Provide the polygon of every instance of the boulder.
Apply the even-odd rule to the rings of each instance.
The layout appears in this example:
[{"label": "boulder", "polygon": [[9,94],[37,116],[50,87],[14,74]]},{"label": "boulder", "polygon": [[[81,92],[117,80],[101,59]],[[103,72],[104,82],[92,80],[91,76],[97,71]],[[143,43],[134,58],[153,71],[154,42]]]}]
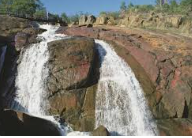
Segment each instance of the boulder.
[{"label": "boulder", "polygon": [[80,16],[79,20],[79,24],[80,26],[85,25],[86,25],[87,20],[87,16],[85,15],[81,15],[83,16]]},{"label": "boulder", "polygon": [[92,131],[94,128],[94,115],[95,99],[94,101],[96,91],[99,73],[99,59],[94,40],[89,38],[83,37],[73,37],[68,39],[60,40],[49,43],[50,58],[49,60],[50,74],[47,81],[47,85],[49,94],[50,108],[50,114],[55,115],[59,114],[61,118],[71,125],[72,128],[76,131]]},{"label": "boulder", "polygon": [[91,15],[87,16],[88,15],[82,15],[79,19],[79,26],[92,25],[94,24],[96,20],[95,16]]},{"label": "boulder", "polygon": [[89,25],[89,24],[93,25],[95,23],[96,19],[96,17],[92,15],[89,15],[87,18],[86,24]]},{"label": "boulder", "polygon": [[7,136],[60,136],[61,134],[61,133],[57,125],[47,120],[46,120],[32,116],[31,116],[27,114],[11,110],[0,111],[0,126],[4,126],[2,127],[1,128],[0,135]]},{"label": "boulder", "polygon": [[108,22],[108,17],[105,15],[100,15],[98,18],[97,16],[96,23],[94,24],[99,25],[106,25]]},{"label": "boulder", "polygon": [[43,32],[45,31],[44,29],[34,28],[27,28],[23,30],[22,31],[17,33],[15,37],[15,46],[17,51],[21,51],[21,49],[22,49],[28,45],[34,43],[38,42],[37,41],[36,37],[37,37],[38,34]]},{"label": "boulder", "polygon": [[25,19],[13,17],[10,16],[0,15],[0,37],[3,37],[4,38],[3,41],[10,42],[14,41],[14,37],[17,33],[22,31],[23,29],[28,28],[34,25],[29,21]]},{"label": "boulder", "polygon": [[180,24],[181,26],[182,21],[182,17],[180,16],[172,16],[168,18],[167,17],[167,22],[171,24],[172,27],[179,28]]},{"label": "boulder", "polygon": [[72,38],[56,41],[51,42],[47,45],[49,45],[50,57],[50,74],[48,82],[48,87],[50,92],[53,93],[57,92],[56,88],[53,87],[56,87],[59,89],[64,90],[77,89],[85,87],[90,86],[91,81],[90,74],[92,67],[95,55],[96,55],[96,49],[95,44],[93,39],[91,39],[83,37],[72,37]]},{"label": "boulder", "polygon": [[99,126],[99,127],[92,132],[91,131],[91,136],[110,136],[110,134],[108,130],[103,126]]}]

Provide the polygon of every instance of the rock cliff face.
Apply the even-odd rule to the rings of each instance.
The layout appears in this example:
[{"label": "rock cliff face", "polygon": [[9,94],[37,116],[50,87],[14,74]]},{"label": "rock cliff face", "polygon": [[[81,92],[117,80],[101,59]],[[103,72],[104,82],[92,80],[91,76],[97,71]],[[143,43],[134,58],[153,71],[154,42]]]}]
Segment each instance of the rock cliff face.
[{"label": "rock cliff face", "polygon": [[156,13],[152,12],[153,13],[132,13],[124,15],[125,16],[121,19],[117,20],[118,24],[118,26],[124,27],[137,28],[142,28],[156,30],[156,29],[160,30],[164,30],[164,31],[176,33],[180,34],[181,33],[186,35],[190,35],[192,30],[192,23],[191,19],[187,16],[177,15],[169,15],[160,13]]},{"label": "rock cliff face", "polygon": [[[93,38],[102,39],[110,42],[116,49],[117,53],[127,61],[132,68],[135,73],[137,78],[142,86],[146,94],[151,109],[155,118],[163,120],[160,123],[169,128],[166,123],[161,123],[167,121],[167,119],[173,120],[175,118],[186,118],[191,119],[191,104],[192,106],[191,97],[191,79],[192,77],[190,73],[192,68],[191,64],[191,50],[190,46],[191,40],[185,37],[181,37],[170,35],[166,35],[150,33],[140,30],[140,31],[133,30],[119,29],[120,28],[115,29],[111,27],[110,29],[94,28],[90,28],[83,27],[79,28],[66,28],[60,29],[60,33],[77,36],[75,35],[87,36]],[[178,122],[175,120],[178,124],[182,124],[182,119]],[[165,134],[169,135],[174,134],[171,132]],[[188,129],[190,130],[190,125],[188,125]],[[190,132],[186,134],[190,134]]]}]

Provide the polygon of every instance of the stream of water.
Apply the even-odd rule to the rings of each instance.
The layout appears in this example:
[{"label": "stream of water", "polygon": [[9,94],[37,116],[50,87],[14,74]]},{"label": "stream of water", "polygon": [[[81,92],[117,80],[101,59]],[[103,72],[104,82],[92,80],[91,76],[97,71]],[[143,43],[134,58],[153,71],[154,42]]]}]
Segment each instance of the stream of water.
[{"label": "stream of water", "polygon": [[102,125],[106,127],[110,131],[111,135],[128,135],[126,136],[156,135],[158,134],[156,125],[154,122],[145,98],[144,93],[135,76],[128,64],[124,60],[119,57],[110,45],[105,42],[100,40],[96,40],[100,56],[101,62],[100,74],[100,78],[96,95],[96,114],[95,112],[96,120],[96,127]]},{"label": "stream of water", "polygon": [[1,50],[0,61],[0,74],[3,67],[4,62],[7,49],[7,46],[5,46],[0,49]]}]

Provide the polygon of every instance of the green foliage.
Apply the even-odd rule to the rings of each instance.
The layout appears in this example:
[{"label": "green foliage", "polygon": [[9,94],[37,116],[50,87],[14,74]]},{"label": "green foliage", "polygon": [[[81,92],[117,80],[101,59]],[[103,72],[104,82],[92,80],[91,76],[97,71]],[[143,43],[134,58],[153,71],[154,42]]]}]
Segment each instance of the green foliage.
[{"label": "green foliage", "polygon": [[177,0],[171,0],[170,5],[170,11],[174,13],[180,12],[178,10],[179,6],[176,1]]},{"label": "green foliage", "polygon": [[162,7],[163,3],[163,0],[156,0],[155,2],[157,7]]},{"label": "green foliage", "polygon": [[58,14],[49,14],[49,20],[58,21],[60,21],[61,18],[60,17]]},{"label": "green foliage", "polygon": [[[171,14],[181,14],[190,15],[188,14],[192,15],[192,0],[180,0],[180,2],[179,2],[176,0],[155,0],[156,4],[155,6],[151,5],[134,5],[131,3],[128,5],[126,11],[127,13],[132,12],[152,12],[150,11],[161,12]],[[126,7],[122,6],[125,4],[123,3],[120,10],[124,9]]]},{"label": "green foliage", "polygon": [[149,12],[155,9],[154,8],[152,5],[138,5],[136,8],[138,12]]},{"label": "green foliage", "polygon": [[83,15],[87,15],[85,16],[91,15],[88,13],[80,12],[73,15],[69,16],[68,17],[69,23],[74,22],[78,22],[80,17]]},{"label": "green foliage", "polygon": [[[180,0],[180,3],[177,2],[177,0],[170,0],[169,3],[165,3],[165,1],[162,6],[163,7],[159,7],[157,2],[156,11],[161,12],[167,13],[170,14],[190,14],[192,11],[192,0]],[[157,0],[158,3],[160,0]]]},{"label": "green foliage", "polygon": [[0,12],[2,13],[6,13],[10,14],[12,10],[12,8],[13,0],[0,0]]},{"label": "green foliage", "polygon": [[70,23],[70,19],[69,18],[66,14],[67,13],[62,13],[61,16],[62,21],[67,22],[65,23]]},{"label": "green foliage", "polygon": [[78,22],[79,20],[80,15],[78,14],[73,15],[69,16],[70,22]]},{"label": "green foliage", "polygon": [[122,2],[120,7],[121,11],[126,11],[127,9],[126,3],[124,1]]},{"label": "green foliage", "polygon": [[131,3],[130,2],[127,8],[130,9],[134,8],[134,5]]},{"label": "green foliage", "polygon": [[182,0],[180,4],[180,9],[182,9],[182,12],[186,14],[189,13],[191,13],[192,11],[192,0]]},{"label": "green foliage", "polygon": [[43,10],[39,10],[34,13],[33,16],[35,19],[46,19],[47,17],[47,13],[46,9],[41,9]]},{"label": "green foliage", "polygon": [[114,19],[118,19],[120,15],[120,13],[118,12],[101,12],[100,15],[106,15],[108,17],[113,17]]},{"label": "green foliage", "polygon": [[28,16],[32,17],[33,15],[34,14],[35,14],[37,10],[42,10],[43,8],[43,6],[41,2],[39,1],[41,0],[0,0],[0,6],[1,12],[8,14],[13,14],[19,16],[23,16],[28,17]]}]

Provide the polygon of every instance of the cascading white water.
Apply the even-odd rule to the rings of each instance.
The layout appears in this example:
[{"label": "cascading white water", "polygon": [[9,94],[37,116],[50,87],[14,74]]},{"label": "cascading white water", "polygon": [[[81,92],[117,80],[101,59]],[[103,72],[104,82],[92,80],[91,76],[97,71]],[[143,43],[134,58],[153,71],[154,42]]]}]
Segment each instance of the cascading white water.
[{"label": "cascading white water", "polygon": [[1,48],[0,62],[0,72],[1,74],[1,70],[2,70],[5,58],[6,50],[7,50],[7,46],[5,46]]},{"label": "cascading white water", "polygon": [[[46,80],[48,76],[49,69],[46,65],[48,61],[49,57],[48,47],[47,43],[52,41],[66,38],[66,36],[64,35],[55,34],[55,32],[58,28],[60,26],[44,25],[40,25],[40,27],[47,30],[45,32],[38,36],[42,40],[40,43],[34,44],[27,48],[22,55],[20,64],[18,66],[18,72],[15,83],[17,88],[15,102],[13,108],[16,110],[25,112],[30,114],[34,116],[49,120],[53,122],[59,126],[61,128],[60,124],[51,116],[46,116],[46,112],[48,104],[47,100],[46,99],[47,97],[46,92],[47,88],[45,86]],[[62,135],[66,135],[64,129],[61,130]]]},{"label": "cascading white water", "polygon": [[62,126],[59,122],[55,120],[53,116],[47,116],[46,113],[47,107],[49,104],[47,100],[46,101],[47,97],[46,92],[47,89],[45,84],[47,79],[49,70],[47,66],[46,65],[49,59],[48,43],[57,40],[70,38],[66,36],[61,34],[55,34],[55,32],[58,28],[59,26],[46,25],[42,25],[39,27],[48,30],[42,34],[37,37],[42,40],[40,43],[34,44],[27,48],[24,52],[21,58],[21,61],[18,67],[18,72],[16,80],[17,95],[15,99],[15,103],[13,106],[13,108],[19,111],[27,112],[28,113],[34,116],[42,118],[51,121],[56,124],[57,124],[61,131],[61,135],[89,135],[89,133],[81,132],[73,132],[73,130],[68,126]]},{"label": "cascading white water", "polygon": [[45,83],[48,76],[48,69],[46,66],[47,61],[48,63],[49,55],[47,43],[56,40],[64,38],[66,36],[56,35],[55,32],[58,28],[59,27],[48,25],[41,25],[40,27],[47,30],[47,31],[40,35],[39,34],[39,38],[43,40],[39,43],[31,45],[30,47],[25,50],[21,58],[21,62],[18,67],[18,72],[16,80],[16,84],[17,92],[16,91],[17,96],[15,100],[21,107],[27,110],[26,112],[27,112],[33,115],[44,116],[45,114],[47,104],[48,104],[45,99],[46,97],[46,88],[44,83]]},{"label": "cascading white water", "polygon": [[152,135],[156,135],[158,134],[156,125],[153,120],[152,116],[146,102],[143,91],[130,67],[126,63],[126,62],[122,60],[110,46],[110,45],[100,40],[96,40],[96,41],[101,59],[100,78],[97,91],[96,98],[96,111],[95,115],[96,119],[96,127],[102,125],[106,127],[110,131],[111,135]]},{"label": "cascading white water", "polygon": [[[110,130],[111,134],[127,135],[157,135],[156,127],[146,103],[143,92],[139,84],[129,66],[113,51],[108,44],[100,40],[96,40],[98,47],[99,52],[102,59],[101,72],[96,99],[96,128],[100,125],[104,125]],[[62,35],[55,34],[55,31],[59,28],[54,26],[48,25],[41,25],[41,28],[48,30],[39,36],[43,41],[37,44],[33,44],[25,50],[21,58],[21,61],[18,67],[18,72],[16,80],[17,96],[15,100],[18,104],[14,109],[26,112],[32,115],[47,119],[59,125],[59,123],[52,117],[46,116],[46,112],[48,103],[46,99],[46,89],[45,85],[48,74],[48,69],[46,65],[49,59],[49,55],[47,43],[52,41],[66,38],[66,36]],[[72,132],[68,134],[69,135],[89,135],[89,133]],[[66,135],[66,133],[62,135]]]}]

